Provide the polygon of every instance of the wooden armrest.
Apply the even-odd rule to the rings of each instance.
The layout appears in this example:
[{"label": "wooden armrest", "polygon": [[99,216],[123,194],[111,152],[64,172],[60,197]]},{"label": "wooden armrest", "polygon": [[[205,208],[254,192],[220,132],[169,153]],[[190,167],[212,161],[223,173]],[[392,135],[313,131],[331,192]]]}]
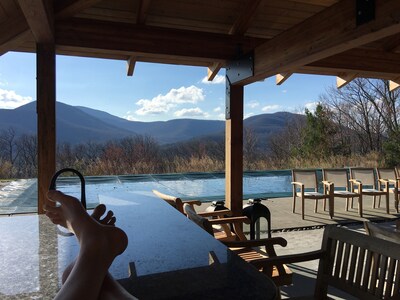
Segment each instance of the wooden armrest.
[{"label": "wooden armrest", "polygon": [[251,221],[245,216],[241,216],[237,217],[230,217],[214,219],[209,220],[209,222],[211,225],[228,224],[238,222],[244,223],[248,223]]},{"label": "wooden armrest", "polygon": [[327,186],[331,187],[329,186],[334,186],[334,183],[330,181],[322,181],[323,185]]},{"label": "wooden armrest", "polygon": [[275,265],[279,265],[286,264],[296,263],[320,259],[324,256],[326,252],[323,250],[315,250],[317,251],[313,251],[304,253],[288,255],[277,256],[257,259],[250,262],[254,265],[259,268],[264,267],[271,267]]},{"label": "wooden armrest", "polygon": [[259,247],[264,246],[279,245],[285,248],[287,244],[287,240],[281,237],[276,237],[272,238],[266,238],[254,240],[236,241],[228,241],[223,243],[228,247],[234,248],[251,247]]},{"label": "wooden armrest", "polygon": [[363,183],[359,180],[355,179],[349,179],[349,181],[358,185],[362,184]]},{"label": "wooden armrest", "polygon": [[223,209],[225,210],[221,210],[210,212],[202,212],[196,213],[200,216],[205,217],[222,217],[227,215],[230,216],[232,215],[232,211],[227,209]]},{"label": "wooden armrest", "polygon": [[379,178],[378,181],[385,183],[389,182],[390,180],[389,179]]},{"label": "wooden armrest", "polygon": [[296,185],[303,186],[305,185],[301,182],[291,182],[292,185]]},{"label": "wooden armrest", "polygon": [[185,203],[192,205],[196,205],[199,206],[203,203],[201,201],[197,200],[186,200],[181,202],[184,204]]}]

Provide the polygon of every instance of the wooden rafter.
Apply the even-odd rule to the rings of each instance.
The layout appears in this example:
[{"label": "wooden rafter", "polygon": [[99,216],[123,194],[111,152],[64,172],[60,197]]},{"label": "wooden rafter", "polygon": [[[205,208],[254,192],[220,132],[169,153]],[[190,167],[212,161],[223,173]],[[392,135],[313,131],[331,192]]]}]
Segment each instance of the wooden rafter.
[{"label": "wooden rafter", "polygon": [[149,8],[150,8],[151,0],[140,0],[139,3],[139,7],[137,16],[136,21],[137,24],[145,24]]},{"label": "wooden rafter", "polygon": [[336,77],[336,84],[339,89],[343,87],[349,83],[357,77],[357,74],[355,73],[342,73]]},{"label": "wooden rafter", "polygon": [[169,29],[124,23],[104,21],[87,20],[75,18],[57,22],[56,26],[57,40],[57,45],[80,49],[104,49],[113,51],[167,55],[172,55],[184,57],[194,57],[205,58],[211,61],[233,59],[237,53],[237,45],[241,44],[245,52],[251,50],[255,44],[259,43],[259,39],[234,36],[226,34],[207,33],[185,30]]},{"label": "wooden rafter", "polygon": [[64,1],[55,1],[56,20],[57,19],[62,19],[67,18],[73,16],[82,11],[88,8],[89,8],[101,0],[66,0]]},{"label": "wooden rafter", "polygon": [[18,17],[10,19],[4,23],[0,27],[0,56],[12,49],[17,47],[31,35],[28,23],[26,22],[25,18],[22,13]]},{"label": "wooden rafter", "polygon": [[253,17],[256,12],[259,5],[262,0],[247,0],[244,4],[243,10],[235,21],[233,25],[230,29],[229,34],[237,34],[241,35],[245,33],[248,29],[253,19]]},{"label": "wooden rafter", "polygon": [[244,80],[240,84],[247,84],[278,73],[283,73],[348,50],[383,38],[394,34],[400,31],[400,1],[396,0],[376,0],[376,5],[377,9],[375,19],[356,28],[356,14],[354,1],[342,0],[326,9],[259,46],[255,49],[254,70],[254,77]]},{"label": "wooden rafter", "polygon": [[283,74],[277,74],[276,77],[276,84],[279,85],[283,84],[293,73],[285,73]]},{"label": "wooden rafter", "polygon": [[394,91],[399,88],[400,88],[400,77],[389,81],[389,87],[390,91]]},{"label": "wooden rafter", "polygon": [[208,81],[212,81],[218,73],[222,66],[222,63],[218,62],[214,63],[208,67],[207,78]]},{"label": "wooden rafter", "polygon": [[18,0],[19,5],[34,36],[37,43],[52,43],[54,40],[54,17],[52,3],[51,1],[41,0],[34,1],[30,0]]},{"label": "wooden rafter", "polygon": [[137,59],[135,56],[131,56],[127,61],[127,76],[132,76],[134,72],[134,70]]},{"label": "wooden rafter", "polygon": [[[0,26],[0,55],[18,47],[20,45],[30,37],[30,26],[27,22],[23,13],[19,12],[17,16],[11,18]],[[55,3],[56,19],[66,18],[74,15],[100,1],[98,0],[68,0],[64,1],[55,1]],[[23,0],[19,3],[25,2],[28,6],[25,10],[27,10],[27,14],[31,13],[30,3],[37,7],[39,1],[33,1]]]}]

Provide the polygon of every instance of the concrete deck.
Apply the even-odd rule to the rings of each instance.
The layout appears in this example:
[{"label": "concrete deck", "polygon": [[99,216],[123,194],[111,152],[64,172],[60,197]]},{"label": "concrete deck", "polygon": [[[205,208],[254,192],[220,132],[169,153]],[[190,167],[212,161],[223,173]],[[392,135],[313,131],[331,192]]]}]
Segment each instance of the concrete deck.
[{"label": "concrete deck", "polygon": [[[328,212],[323,210],[322,200],[320,201],[317,213],[314,212],[314,201],[310,200],[306,201],[306,205],[305,220],[301,219],[301,207],[300,200],[297,204],[296,213],[292,213],[292,198],[280,198],[268,200],[261,202],[271,210],[271,218],[272,236],[275,237],[279,236],[284,238],[289,242],[286,247],[276,247],[277,254],[281,255],[301,253],[320,249],[323,235],[324,227],[329,224],[337,224],[364,233],[363,221],[383,222],[390,227],[400,216],[395,210],[393,195],[390,196],[390,214],[386,214],[384,199],[383,197],[379,208],[372,208],[372,197],[365,196],[363,200],[363,219],[359,216],[357,208],[357,199],[354,199],[354,208],[350,208],[346,212],[345,207],[346,199],[339,198],[335,199],[335,215],[333,219],[330,219]],[[281,287],[281,294],[283,299],[290,297],[300,297],[313,295],[318,265],[318,260],[288,265],[294,273],[293,281],[293,285],[285,287]],[[329,289],[329,296],[334,299],[357,299],[334,289]],[[267,237],[266,233],[267,225],[263,219],[260,225],[261,233],[261,237]],[[198,212],[203,210],[210,205],[203,204],[201,208],[196,208]],[[247,204],[246,200],[243,204]],[[246,225],[244,229],[246,232]]]}]

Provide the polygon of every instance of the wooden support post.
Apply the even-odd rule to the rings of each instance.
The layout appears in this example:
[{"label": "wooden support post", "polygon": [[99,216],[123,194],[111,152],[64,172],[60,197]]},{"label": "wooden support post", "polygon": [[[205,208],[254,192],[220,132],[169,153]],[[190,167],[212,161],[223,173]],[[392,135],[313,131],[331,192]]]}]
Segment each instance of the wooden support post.
[{"label": "wooden support post", "polygon": [[37,46],[37,109],[38,151],[38,214],[44,213],[43,206],[46,200],[46,195],[50,182],[52,176],[55,172],[56,135],[55,116],[56,95],[55,58],[55,43],[43,44],[38,43]]},{"label": "wooden support post", "polygon": [[225,182],[226,187],[225,204],[233,213],[233,215],[242,215],[243,199],[243,90],[244,90],[243,86],[235,85],[231,85],[227,79],[226,84],[227,92],[226,96],[227,114],[225,140],[225,147],[226,151],[225,160]]}]

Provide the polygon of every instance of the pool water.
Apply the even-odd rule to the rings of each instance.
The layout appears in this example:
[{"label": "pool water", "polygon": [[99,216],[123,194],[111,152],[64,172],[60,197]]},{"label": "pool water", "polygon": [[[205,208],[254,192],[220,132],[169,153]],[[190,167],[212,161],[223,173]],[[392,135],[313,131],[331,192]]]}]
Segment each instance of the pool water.
[{"label": "pool water", "polygon": [[[150,191],[155,189],[163,193],[173,195],[181,198],[185,200],[192,199],[198,199],[205,202],[209,202],[215,200],[223,200],[225,192],[225,174],[220,172],[212,173],[194,173],[160,174],[127,175],[111,176],[85,176],[86,199],[88,208],[93,207],[98,203],[98,194],[106,194],[113,191]],[[286,197],[290,196],[292,192],[291,181],[291,170],[279,170],[280,171],[245,172],[243,178],[243,187],[244,199],[255,198],[271,198]],[[28,213],[37,211],[37,179],[24,179],[14,181],[0,190],[0,214]],[[74,196],[80,199],[80,182],[78,177],[70,176],[72,177],[59,177],[57,181],[57,189]]]}]

